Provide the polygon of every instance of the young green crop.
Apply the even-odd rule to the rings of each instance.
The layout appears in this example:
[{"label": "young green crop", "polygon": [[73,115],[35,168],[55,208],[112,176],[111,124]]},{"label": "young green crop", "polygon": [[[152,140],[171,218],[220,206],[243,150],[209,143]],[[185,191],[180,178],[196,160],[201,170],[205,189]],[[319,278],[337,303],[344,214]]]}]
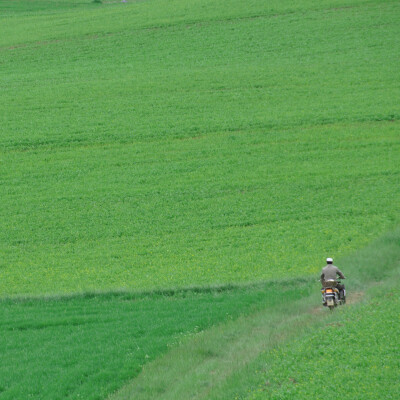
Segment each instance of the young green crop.
[{"label": "young green crop", "polygon": [[0,351],[2,358],[0,369],[0,399],[7,400],[31,398],[55,400],[83,398],[87,400],[104,398],[138,374],[144,365],[167,351],[169,347],[177,345],[180,341],[219,322],[235,319],[243,314],[267,307],[272,308],[284,301],[292,301],[299,296],[309,293],[310,288],[307,281],[294,285],[289,282],[248,287],[216,288],[148,294],[116,293],[50,299],[31,299],[0,302]]},{"label": "young green crop", "polygon": [[172,10],[155,2],[101,5],[41,13],[14,14],[2,20],[0,135],[1,156],[0,295],[55,293],[130,288],[170,287],[259,280],[316,273],[327,255],[343,254],[362,245],[399,221],[399,152],[397,99],[399,91],[397,2],[348,2],[352,7],[335,9],[336,2],[305,2],[294,6],[286,2],[230,2],[222,6],[206,0],[190,8],[185,1],[174,1]]},{"label": "young green crop", "polygon": [[[302,384],[306,385],[309,380],[314,379],[314,387],[305,398],[319,398],[318,394],[312,391],[323,387],[331,375],[324,366],[327,361],[330,367],[342,353],[344,361],[350,365],[352,359],[357,353],[350,342],[337,341],[331,336],[325,337],[325,330],[333,326],[333,334],[337,326],[348,326],[351,320],[352,340],[358,341],[354,334],[359,330],[363,331],[368,322],[363,319],[365,315],[374,327],[374,335],[385,336],[389,324],[379,324],[380,320],[368,315],[371,307],[359,307],[360,302],[378,302],[394,289],[399,281],[400,229],[389,233],[348,257],[338,260],[338,264],[346,275],[347,305],[332,312],[322,306],[318,283],[309,283],[310,293],[300,293],[291,301],[285,296],[273,306],[256,312],[247,313],[236,320],[225,322],[187,340],[147,365],[141,373],[109,398],[109,400],[146,400],[151,399],[170,400],[195,398],[199,400],[227,400],[243,398],[260,392],[266,398],[280,395],[284,398],[287,387],[291,394],[287,398],[302,398],[290,391],[293,381],[298,379],[292,372],[302,376]],[[331,357],[327,356],[307,361],[308,354],[297,351],[310,337],[314,337],[313,346],[319,351],[332,352]],[[379,318],[386,318],[386,306],[389,316],[395,308],[390,298],[377,311]],[[396,365],[398,357],[397,351],[389,352],[390,343],[386,347],[386,364]],[[366,360],[375,360],[379,349],[371,339]],[[377,379],[370,376],[370,386],[374,381],[375,387],[371,393],[377,397],[384,393]],[[339,384],[337,391],[349,399],[354,393],[354,388],[348,391]],[[353,364],[352,372],[357,376],[364,376],[363,365],[357,366]],[[282,390],[268,378],[282,376]],[[294,356],[285,358],[285,369],[279,361],[279,356],[289,352]],[[342,383],[334,366],[335,383]],[[369,332],[362,337],[365,343],[371,336]],[[392,338],[396,331],[395,326],[388,336]],[[298,284],[294,279],[291,284],[294,289]],[[344,372],[350,372],[346,366]],[[330,397],[327,392],[323,397]],[[332,343],[324,345],[332,339]]]},{"label": "young green crop", "polygon": [[399,288],[393,288],[386,293],[383,293],[368,305],[346,309],[343,315],[334,319],[312,334],[296,342],[265,355],[265,368],[259,372],[259,387],[249,395],[241,398],[252,399],[304,399],[329,397],[333,393],[343,399],[363,398],[367,400],[379,398],[395,399],[400,397],[400,388],[398,373],[400,367],[398,342],[400,294]]},{"label": "young green crop", "polygon": [[[291,308],[292,300],[310,293],[301,277],[317,273],[326,256],[345,255],[399,222],[399,81],[399,3],[395,1],[346,0],[296,1],[225,0],[120,2],[102,2],[68,0],[18,1],[0,3],[0,297],[133,289],[175,288],[296,277],[291,283],[234,289],[222,293],[205,289],[179,292],[178,296],[117,294],[72,296],[68,299],[0,301],[0,399],[27,398],[103,398],[140,372],[144,363],[161,355],[181,337],[238,316],[286,300]],[[358,286],[373,276],[379,281],[385,274],[372,267],[356,278]]]},{"label": "young green crop", "polygon": [[[252,286],[203,288],[154,293],[114,293],[41,299],[4,300],[0,302],[0,350],[3,358],[0,367],[0,398],[5,400],[19,398],[55,399],[76,398],[92,399],[105,398],[125,384],[125,388],[109,398],[115,400],[134,398],[192,398],[196,392],[199,398],[233,398],[233,394],[241,391],[247,393],[250,382],[257,386],[261,377],[254,372],[266,363],[263,352],[294,337],[311,322],[327,324],[315,310],[316,303],[320,310],[318,287],[309,280],[293,280]],[[400,232],[396,231],[340,263],[349,279],[349,299],[352,299],[356,290],[369,288],[375,281],[391,277],[392,287],[399,279],[395,274],[400,250],[399,243]],[[347,318],[352,334],[369,322],[353,316],[363,315],[357,307]],[[386,326],[375,319],[376,335],[386,335]],[[343,323],[342,309],[337,311],[334,322]],[[314,371],[298,367],[300,374],[314,376]],[[388,314],[395,309],[385,301],[382,310],[388,307]],[[398,359],[393,353],[387,362],[393,363]],[[345,354],[352,352],[343,344],[341,348]],[[382,298],[382,287],[375,297]],[[212,325],[218,325],[215,329],[205,332]],[[364,268],[359,274],[359,262]],[[240,357],[245,348],[247,356]],[[319,332],[312,337],[321,338]],[[279,375],[279,368],[272,368]],[[363,311],[368,316],[369,308]],[[171,353],[162,359],[171,348]],[[370,340],[366,334],[363,340]]]}]

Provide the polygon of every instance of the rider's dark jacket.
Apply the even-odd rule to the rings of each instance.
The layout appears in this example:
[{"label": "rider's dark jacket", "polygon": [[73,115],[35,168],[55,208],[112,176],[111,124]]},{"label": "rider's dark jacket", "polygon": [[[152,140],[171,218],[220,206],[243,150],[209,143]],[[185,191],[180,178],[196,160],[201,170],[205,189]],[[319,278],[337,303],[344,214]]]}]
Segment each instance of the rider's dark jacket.
[{"label": "rider's dark jacket", "polygon": [[337,275],[339,275],[340,278],[345,279],[344,274],[340,271],[341,270],[332,264],[327,264],[322,270],[321,277],[321,282],[323,282],[330,279],[336,280],[337,279]]}]

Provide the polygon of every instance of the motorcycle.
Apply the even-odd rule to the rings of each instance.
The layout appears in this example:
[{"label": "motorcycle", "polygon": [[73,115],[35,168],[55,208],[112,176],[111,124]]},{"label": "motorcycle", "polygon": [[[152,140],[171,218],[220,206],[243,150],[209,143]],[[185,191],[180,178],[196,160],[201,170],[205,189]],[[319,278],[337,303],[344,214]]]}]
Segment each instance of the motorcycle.
[{"label": "motorcycle", "polygon": [[321,289],[323,306],[328,307],[331,311],[339,305],[342,305],[346,303],[345,296],[345,289],[343,289],[343,295],[341,296],[337,285],[341,283],[340,281],[331,279],[324,282],[324,287]]}]

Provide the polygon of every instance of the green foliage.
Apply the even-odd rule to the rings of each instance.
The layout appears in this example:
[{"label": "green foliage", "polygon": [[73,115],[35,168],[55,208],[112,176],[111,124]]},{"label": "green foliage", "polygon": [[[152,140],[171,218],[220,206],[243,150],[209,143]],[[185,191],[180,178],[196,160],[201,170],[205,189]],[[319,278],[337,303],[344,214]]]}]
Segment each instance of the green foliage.
[{"label": "green foliage", "polygon": [[274,307],[282,301],[291,301],[300,294],[309,293],[308,283],[304,282],[298,288],[289,283],[262,285],[252,287],[220,288],[206,290],[180,291],[174,293],[132,294],[128,293],[78,296],[69,298],[10,300],[0,301],[0,351],[2,358],[0,369],[0,400],[9,400],[30,398],[55,400],[60,399],[102,399],[138,374],[144,365],[184,339],[201,331],[218,322],[234,319],[245,313],[252,312],[261,307]]},{"label": "green foliage", "polygon": [[400,304],[400,292],[398,288],[394,288],[366,305],[346,309],[343,314],[322,325],[316,332],[300,340],[267,354],[265,358],[265,368],[260,374],[261,386],[250,394],[246,399],[294,399],[326,398],[334,394],[342,399],[349,399],[359,398],[371,400],[378,398],[397,399],[400,395],[400,386],[398,378],[400,363],[398,355],[398,332],[400,328],[399,310]]},{"label": "green foliage", "polygon": [[[69,293],[69,298],[5,300],[0,303],[0,398],[103,398],[142,371],[142,366],[197,331],[265,307],[281,317],[276,302],[285,300],[290,310],[295,298],[310,294],[302,284],[251,287],[247,289],[178,291],[172,297],[156,289],[259,281],[274,278],[302,277],[317,273],[325,256],[349,253],[399,222],[399,113],[396,100],[399,96],[399,3],[395,1],[346,0],[296,1],[224,0],[119,2],[104,2],[101,6],[89,1],[18,1],[0,3],[0,92],[0,297]],[[151,295],[118,294],[70,296],[77,292],[119,290],[152,290]],[[380,280],[385,276],[372,267],[355,282],[359,287],[367,277]],[[350,314],[343,328],[349,344],[356,329]],[[389,326],[382,321],[383,332],[366,332],[365,340],[379,340]],[[204,359],[216,358],[211,346],[199,352]],[[289,349],[293,356],[309,349],[301,345]],[[275,357],[277,384],[282,370]],[[333,340],[338,326],[326,329]],[[365,359],[352,365],[363,371]],[[313,335],[309,342],[317,344],[321,337]],[[310,393],[316,393],[316,386],[309,386]]]},{"label": "green foliage", "polygon": [[379,283],[392,275],[399,263],[400,257],[400,229],[399,228],[387,233],[364,248],[349,256],[340,259],[340,264],[346,271],[349,281],[347,286],[350,290],[355,291],[365,290],[365,286],[366,282],[372,282]]},{"label": "green foliage", "polygon": [[[253,19],[265,18],[274,19],[278,17],[306,11],[310,13],[315,11],[328,10],[332,12],[342,12],[341,6],[351,6],[356,9],[368,5],[375,4],[375,11],[379,12],[379,0],[321,0],[317,2],[310,0],[293,1],[289,0],[271,0],[267,2],[256,0],[226,0],[222,1],[206,0],[195,1],[171,0],[130,1],[122,4],[118,1],[105,1],[101,8],[96,7],[93,11],[93,4],[91,0],[16,0],[0,3],[1,16],[7,17],[26,14],[30,18],[21,18],[16,25],[15,20],[5,18],[0,27],[0,45],[14,44],[50,40],[57,37],[68,38],[75,38],[95,34],[105,34],[135,31],[142,28],[157,28],[208,22],[229,21],[246,18]],[[58,16],[47,17],[49,13],[55,14],[54,11],[63,11]],[[388,1],[396,4],[396,0]],[[87,7],[92,9],[87,13]],[[26,32],[30,33],[28,38]]]},{"label": "green foliage", "polygon": [[[6,21],[5,17],[27,15],[31,18],[35,16],[40,16],[44,14],[64,12],[72,9],[76,10],[78,8],[87,7],[92,2],[101,2],[101,0],[58,0],[14,0],[10,1],[2,1],[0,4],[0,18]],[[21,26],[15,27],[17,31],[21,32]],[[27,20],[21,19],[18,25],[21,23],[27,22]],[[38,29],[36,29],[30,33],[34,35]]]},{"label": "green foliage", "polygon": [[203,0],[190,7],[186,1],[115,4],[54,12],[50,15],[31,13],[4,18],[0,27],[2,59],[0,122],[1,165],[0,286],[1,295],[81,292],[91,290],[158,288],[260,280],[316,273],[326,255],[346,254],[399,222],[398,166],[400,162],[397,103],[399,75],[398,62],[398,2],[346,2],[353,6],[337,10],[337,1],[311,2],[211,1]]},{"label": "green foliage", "polygon": [[[247,313],[236,320],[226,322],[192,338],[151,363],[135,378],[113,395],[109,400],[146,400],[151,399],[170,400],[192,398],[208,400],[239,399],[255,396],[266,398],[303,398],[296,392],[285,396],[285,388],[290,388],[298,378],[291,374],[297,370],[297,376],[301,375],[304,386],[309,380],[314,379],[314,390],[327,384],[336,385],[342,393],[340,378],[331,377],[329,370],[337,373],[334,363],[343,355],[343,371],[353,373],[358,377],[364,375],[363,367],[349,361],[358,354],[350,343],[358,340],[357,329],[363,331],[368,323],[361,315],[368,314],[371,307],[358,306],[360,302],[381,303],[381,299],[396,290],[400,275],[400,229],[386,234],[346,259],[337,260],[348,278],[348,304],[331,312],[320,304],[319,284],[310,285],[310,293],[300,293],[289,302],[286,295],[275,305],[256,312]],[[351,320],[351,340],[338,341],[329,334],[325,337],[326,330],[338,328],[348,324]],[[371,334],[381,337],[385,337],[388,324],[379,325],[380,321],[372,316],[368,318],[376,332],[364,334],[363,343],[370,340]],[[298,350],[305,343],[309,344],[312,336],[312,352],[324,352],[313,367],[314,358],[309,358],[307,351],[301,354]],[[378,356],[380,345],[371,340],[365,359],[375,360]],[[386,346],[386,363],[392,365],[398,363],[396,351],[390,352]],[[377,382],[372,379],[367,384],[374,387],[370,395],[379,397],[383,391]],[[384,302],[377,313],[385,319],[386,306],[393,311],[396,306]],[[275,373],[281,378],[282,388],[277,384],[273,386],[270,379]],[[279,362],[281,355],[286,353],[284,368]],[[319,398],[318,394],[308,392],[308,398]],[[299,282],[295,280],[291,283],[294,289]],[[323,398],[329,397],[328,389]],[[393,337],[392,331],[387,337]]]}]

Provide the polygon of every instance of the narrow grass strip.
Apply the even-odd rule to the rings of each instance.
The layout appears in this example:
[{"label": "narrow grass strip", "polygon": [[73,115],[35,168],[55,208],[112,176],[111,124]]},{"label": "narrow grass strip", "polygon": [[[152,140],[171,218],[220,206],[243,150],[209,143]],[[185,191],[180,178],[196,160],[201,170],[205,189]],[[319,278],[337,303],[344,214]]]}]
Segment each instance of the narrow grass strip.
[{"label": "narrow grass strip", "polygon": [[294,283],[298,286],[305,286],[312,282],[313,276],[305,276],[307,277],[281,279],[262,281],[247,283],[235,283],[219,284],[199,286],[175,287],[160,289],[138,290],[131,290],[127,289],[113,290],[84,291],[76,293],[45,295],[22,295],[6,296],[0,297],[0,303],[23,303],[49,301],[49,302],[58,301],[64,302],[70,300],[100,298],[105,299],[136,300],[148,298],[167,297],[181,297],[199,294],[217,294],[227,292],[247,292],[272,289],[274,291],[278,288],[284,289],[293,287]]}]

